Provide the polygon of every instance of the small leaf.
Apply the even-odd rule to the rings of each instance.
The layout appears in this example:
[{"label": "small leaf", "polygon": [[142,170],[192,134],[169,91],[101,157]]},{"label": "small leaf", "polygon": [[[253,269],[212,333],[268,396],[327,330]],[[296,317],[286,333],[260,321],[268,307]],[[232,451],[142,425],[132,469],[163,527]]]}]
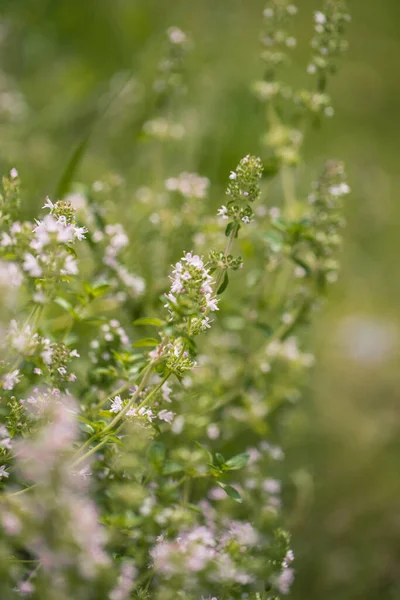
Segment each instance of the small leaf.
[{"label": "small leaf", "polygon": [[70,302],[65,299],[61,297],[56,297],[53,302],[65,310],[69,313],[73,308]]},{"label": "small leaf", "polygon": [[281,233],[277,231],[272,230],[265,234],[264,238],[267,242],[272,252],[278,253],[282,250],[284,243],[284,241]]},{"label": "small leaf", "polygon": [[265,333],[267,337],[270,337],[271,336],[273,332],[273,328],[269,325],[267,323],[257,322],[253,324],[255,325],[255,327],[259,329]]},{"label": "small leaf", "polygon": [[132,323],[135,327],[136,325],[145,326],[147,325],[150,326],[162,327],[164,324],[165,326],[165,321],[161,320],[162,319],[148,317],[144,317],[136,320]]},{"label": "small leaf", "polygon": [[161,468],[165,461],[166,454],[166,450],[164,444],[160,442],[152,442],[149,447],[147,451],[147,457],[150,463],[154,468],[158,470]]},{"label": "small leaf", "polygon": [[223,465],[225,463],[225,459],[224,458],[220,453],[216,453],[215,458],[215,464],[219,466]]},{"label": "small leaf", "polygon": [[225,271],[223,280],[220,286],[217,291],[217,295],[218,295],[224,292],[228,285],[229,281],[228,273],[229,272]]},{"label": "small leaf", "polygon": [[68,314],[76,319],[79,319],[79,316],[74,309],[70,302],[65,299],[61,297],[56,297],[53,302],[65,310]]},{"label": "small leaf", "polygon": [[239,503],[242,503],[242,498],[240,494],[233,486],[225,484],[219,481],[216,483],[224,490],[227,495],[235,501]]},{"label": "small leaf", "polygon": [[248,463],[250,459],[250,454],[248,453],[242,453],[237,455],[236,455],[228,460],[225,464],[225,467],[229,469],[230,470],[238,470],[246,466]]},{"label": "small leaf", "polygon": [[162,473],[164,475],[170,475],[178,473],[183,471],[184,467],[180,464],[172,461],[169,461],[165,462],[164,467]]},{"label": "small leaf", "polygon": [[105,322],[105,318],[102,316],[86,316],[88,317],[83,317],[82,320],[83,321],[90,324],[96,325],[100,325]]},{"label": "small leaf", "polygon": [[207,454],[208,458],[210,464],[212,464],[213,458],[211,453],[208,449],[198,442],[196,440],[195,444],[202,450]]},{"label": "small leaf", "polygon": [[92,288],[92,293],[96,298],[104,295],[110,290],[111,286],[110,284],[106,283],[98,285],[97,285]]},{"label": "small leaf", "polygon": [[134,348],[147,347],[159,345],[160,341],[155,338],[143,338],[132,344],[133,349]]},{"label": "small leaf", "polygon": [[228,223],[227,228],[226,226],[225,233],[226,237],[230,237],[229,236],[233,228],[234,228],[236,224],[233,220],[233,222]]},{"label": "small leaf", "polygon": [[292,260],[298,265],[303,268],[308,276],[309,276],[312,274],[312,270],[309,265],[305,262],[299,257],[295,255],[292,255]]},{"label": "small leaf", "polygon": [[91,133],[91,127],[74,150],[60,179],[57,186],[56,196],[61,198],[69,192],[73,179],[86,151],[89,141]]},{"label": "small leaf", "polygon": [[274,219],[273,224],[274,228],[277,230],[284,232],[287,230],[289,225],[288,224],[287,220],[281,217],[277,217],[279,218]]},{"label": "small leaf", "polygon": [[72,246],[64,245],[64,247],[65,251],[76,259],[78,259],[78,256],[76,251]]},{"label": "small leaf", "polygon": [[186,504],[185,507],[198,513],[201,514],[203,513],[203,510],[198,506],[194,504],[188,503],[190,504]]},{"label": "small leaf", "polygon": [[279,171],[280,165],[278,158],[272,155],[265,160],[264,159],[263,170],[263,178],[271,178],[275,176]]}]

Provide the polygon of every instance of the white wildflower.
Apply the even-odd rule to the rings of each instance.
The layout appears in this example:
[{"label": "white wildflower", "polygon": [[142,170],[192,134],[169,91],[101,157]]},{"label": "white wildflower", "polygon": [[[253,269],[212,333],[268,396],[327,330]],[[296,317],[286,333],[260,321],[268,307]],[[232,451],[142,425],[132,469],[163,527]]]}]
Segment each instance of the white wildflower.
[{"label": "white wildflower", "polygon": [[19,369],[17,369],[12,372],[4,375],[3,378],[3,388],[6,390],[12,390],[15,386],[20,380],[20,373]]},{"label": "white wildflower", "polygon": [[3,478],[7,478],[9,477],[9,473],[6,470],[6,469],[5,465],[1,465],[0,468],[0,481]]},{"label": "white wildflower", "polygon": [[43,272],[42,268],[39,263],[38,259],[31,253],[26,253],[24,256],[24,261],[22,265],[23,270],[27,272],[30,276],[35,277],[40,277]]},{"label": "white wildflower", "polygon": [[123,407],[123,402],[120,395],[118,395],[113,398],[110,410],[110,412],[115,413],[117,413],[121,411]]},{"label": "white wildflower", "polygon": [[166,409],[162,409],[157,415],[159,419],[164,421],[171,424],[175,416],[175,413],[171,411],[167,411]]},{"label": "white wildflower", "polygon": [[228,218],[228,208],[224,205],[223,204],[219,210],[218,208],[217,215],[222,217],[226,219]]}]

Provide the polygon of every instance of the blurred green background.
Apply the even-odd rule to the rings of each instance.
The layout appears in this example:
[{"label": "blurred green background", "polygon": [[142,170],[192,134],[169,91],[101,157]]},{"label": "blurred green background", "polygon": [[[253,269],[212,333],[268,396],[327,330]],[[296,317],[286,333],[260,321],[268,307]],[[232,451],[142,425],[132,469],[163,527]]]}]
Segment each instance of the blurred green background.
[{"label": "blurred green background", "polygon": [[[398,274],[400,208],[396,192],[399,184],[400,96],[400,2],[396,0],[353,0],[350,5],[353,20],[349,28],[350,49],[330,87],[337,115],[306,140],[306,165],[318,168],[327,157],[345,159],[353,192],[346,206],[347,227],[341,279],[313,327],[318,365],[301,405],[294,412],[285,444],[287,477],[298,490],[288,514],[296,557],[297,577],[291,597],[300,600],[400,599],[400,504],[399,500],[400,416],[398,372],[400,278]],[[54,197],[59,181],[74,150],[90,134],[76,178],[87,185],[114,172],[124,179],[123,207],[125,220],[134,227],[136,214],[134,191],[142,184],[153,185],[184,170],[197,171],[218,186],[245,152],[257,153],[263,117],[249,91],[250,83],[262,73],[258,42],[264,0],[0,0],[0,172],[17,167],[22,179],[26,214],[33,215],[41,205],[46,194]],[[140,129],[152,108],[143,100],[144,86],[151,84],[163,48],[165,28],[177,24],[195,40],[188,61],[189,107],[198,120],[190,141],[171,153],[163,162],[141,138]],[[312,31],[312,12],[321,6],[312,0],[300,0],[295,34],[299,44],[289,76],[293,83],[306,84],[307,43]],[[109,98],[129,79],[128,84],[104,113]],[[146,277],[150,276],[137,260],[136,271]]]}]

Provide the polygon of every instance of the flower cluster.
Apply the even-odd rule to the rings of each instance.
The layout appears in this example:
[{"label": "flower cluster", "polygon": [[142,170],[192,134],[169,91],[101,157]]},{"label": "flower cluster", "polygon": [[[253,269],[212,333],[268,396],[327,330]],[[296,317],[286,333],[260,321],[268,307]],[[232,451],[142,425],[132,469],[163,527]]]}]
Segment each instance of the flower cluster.
[{"label": "flower cluster", "polygon": [[145,121],[142,128],[143,132],[151,139],[157,142],[178,142],[186,136],[186,129],[182,121],[182,116],[177,109],[186,92],[185,69],[187,55],[191,45],[189,38],[179,27],[170,27],[167,31],[167,47],[164,56],[158,66],[158,73],[153,83],[152,89],[155,95],[154,104],[154,115]]},{"label": "flower cluster", "polygon": [[[194,335],[210,327],[210,318],[207,314],[218,310],[218,302],[213,289],[214,280],[204,262],[203,258],[190,252],[186,252],[180,261],[176,263],[171,276],[171,288],[166,297],[167,302],[165,306],[168,310],[171,322],[184,329],[190,334]],[[173,352],[175,356],[178,351],[176,347]]]},{"label": "flower cluster", "polygon": [[163,117],[159,117],[150,120],[145,123],[142,130],[150,137],[160,141],[179,141],[183,139],[185,135],[185,127],[181,123],[169,120]]},{"label": "flower cluster", "polygon": [[207,177],[202,177],[195,173],[184,172],[177,177],[167,179],[165,182],[165,186],[168,191],[178,192],[187,199],[203,199],[206,197],[210,182]]},{"label": "flower cluster", "polygon": [[170,27],[167,31],[168,46],[165,55],[158,65],[159,75],[153,84],[153,88],[163,100],[173,93],[183,93],[187,90],[184,84],[183,71],[186,60],[186,55],[190,46],[190,42],[188,37],[182,30],[177,27]]},{"label": "flower cluster", "polygon": [[129,339],[126,332],[117,319],[111,319],[110,321],[102,323],[98,329],[96,337],[90,341],[88,357],[93,365],[91,376],[92,383],[104,383],[109,380],[114,378],[118,371],[119,359],[127,350],[129,346]]},{"label": "flower cluster", "polygon": [[7,223],[12,222],[17,215],[20,207],[20,198],[19,194],[20,190],[20,185],[19,176],[17,171],[14,167],[10,172],[8,177],[2,177],[2,191],[0,194],[0,223],[2,227]]},{"label": "flower cluster", "polygon": [[308,67],[308,73],[318,75],[318,88],[322,93],[326,84],[326,79],[328,75],[336,72],[336,64],[335,59],[341,54],[346,51],[348,46],[347,42],[343,37],[346,26],[350,20],[350,16],[346,10],[345,3],[343,0],[326,0],[325,4],[322,10],[314,13],[315,35],[311,42],[314,54]]},{"label": "flower cluster", "polygon": [[120,223],[107,223],[104,228],[104,232],[100,229],[95,232],[92,237],[93,241],[98,245],[103,246],[104,250],[103,262],[110,270],[111,273],[117,277],[112,279],[108,277],[109,282],[114,290],[118,293],[120,298],[123,299],[128,295],[135,297],[141,296],[145,291],[146,285],[144,280],[139,276],[130,272],[122,262],[120,256],[129,244],[129,238],[125,231],[124,226]]},{"label": "flower cluster", "polygon": [[314,247],[314,251],[317,258],[319,271],[325,275],[330,282],[335,281],[337,277],[338,263],[335,255],[342,242],[340,230],[344,227],[345,223],[342,213],[342,198],[350,193],[350,188],[346,181],[346,177],[343,164],[336,161],[329,161],[326,166],[319,180],[314,183],[314,188],[308,199],[311,206],[310,217],[310,230],[309,238]]},{"label": "flower cluster", "polygon": [[284,3],[275,0],[271,0],[263,11],[264,25],[261,37],[261,41],[263,48],[261,57],[266,66],[268,80],[272,77],[277,68],[288,62],[287,50],[296,47],[296,39],[287,31],[287,27],[290,23],[294,15],[297,15],[297,7],[290,2]]},{"label": "flower cluster", "polygon": [[227,188],[226,193],[229,198],[227,205],[223,205],[218,211],[218,215],[225,219],[230,219],[228,235],[234,227],[236,232],[242,223],[249,224],[253,217],[253,211],[249,203],[252,203],[258,199],[260,195],[260,191],[259,182],[261,178],[263,169],[261,161],[259,158],[248,155],[239,162],[235,171],[231,171],[229,178],[230,180]]},{"label": "flower cluster", "polygon": [[45,302],[57,282],[78,274],[78,265],[73,247],[74,242],[83,240],[88,229],[76,225],[75,218],[75,210],[69,201],[59,201],[53,204],[48,197],[43,207],[51,211],[41,220],[36,220],[33,226],[29,223],[13,222],[10,227],[3,231],[0,243],[1,253],[19,264],[26,275],[34,281],[35,293],[34,298],[38,303]]},{"label": "flower cluster", "polygon": [[[31,556],[36,557],[32,564],[41,566],[26,579],[19,563],[17,563],[13,575],[21,578],[17,587],[22,595],[37,593],[40,597],[49,587],[54,589],[58,587],[67,595],[79,596],[90,581],[97,587],[101,573],[111,565],[105,549],[107,536],[103,527],[99,524],[97,509],[87,494],[87,486],[83,477],[70,469],[68,457],[77,434],[77,425],[75,417],[77,407],[70,397],[59,397],[46,407],[47,424],[40,430],[36,439],[22,441],[15,445],[18,469],[25,480],[34,484],[33,493],[9,499],[2,512],[2,530],[6,537],[17,546],[22,543]],[[75,577],[71,578],[71,572],[75,572]]]},{"label": "flower cluster", "polygon": [[[157,414],[147,406],[144,405],[137,408],[133,406],[128,409],[125,414],[127,418],[133,417],[136,419],[143,419],[144,422],[152,423],[155,418],[170,424],[174,420],[175,413],[166,409],[160,410]],[[128,405],[129,401],[122,400],[120,395],[116,395],[111,402],[110,412],[116,414],[123,410]],[[138,395],[138,399],[145,398],[149,390],[145,390],[140,394]]]},{"label": "flower cluster", "polygon": [[[294,5],[272,1],[264,11],[264,28],[261,39],[263,49],[260,57],[267,65],[263,80],[256,81],[253,85],[253,91],[259,100],[268,103],[268,117],[269,125],[267,133],[263,135],[262,140],[267,150],[269,172],[274,174],[280,166],[296,166],[300,159],[300,151],[304,136],[305,117],[310,117],[313,125],[322,117],[333,117],[334,111],[330,98],[325,89],[328,75],[335,71],[334,59],[346,49],[346,42],[342,39],[345,25],[349,19],[342,0],[327,0],[325,8],[314,15],[316,35],[312,42],[314,55],[307,71],[318,75],[317,89],[293,89],[279,78],[281,67],[288,62],[287,49],[295,46],[296,40],[286,31],[292,17],[298,11]],[[268,50],[264,49],[267,44]]]},{"label": "flower cluster", "polygon": [[10,391],[21,381],[22,374],[19,369],[13,369],[12,358],[16,356],[26,361],[30,365],[31,371],[34,375],[45,379],[47,383],[58,388],[75,381],[76,375],[68,369],[70,361],[75,357],[79,357],[77,350],[68,348],[63,342],[52,343],[50,339],[40,335],[32,329],[31,324],[19,325],[15,320],[11,320],[5,339],[10,356],[1,365],[3,389]]}]

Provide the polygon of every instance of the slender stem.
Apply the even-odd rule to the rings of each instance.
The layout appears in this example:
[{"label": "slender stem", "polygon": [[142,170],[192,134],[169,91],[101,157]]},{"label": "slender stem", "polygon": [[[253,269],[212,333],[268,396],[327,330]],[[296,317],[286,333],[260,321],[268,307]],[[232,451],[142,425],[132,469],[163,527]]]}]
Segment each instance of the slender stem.
[{"label": "slender stem", "polygon": [[173,490],[179,487],[185,482],[188,476],[186,474],[168,488],[169,491]]},{"label": "slender stem", "polygon": [[[94,441],[98,438],[103,436],[113,429],[113,428],[126,414],[133,405],[138,396],[145,386],[148,380],[151,373],[156,360],[152,360],[149,364],[144,373],[142,380],[133,395],[131,399],[127,404],[112,420],[104,429],[99,432],[95,434],[85,442],[82,446],[75,454],[75,456],[79,454],[86,448]],[[86,457],[86,453],[84,456]]]},{"label": "slender stem", "polygon": [[[74,467],[81,463],[95,453],[105,445],[109,439],[108,435],[95,446],[74,461],[71,466]],[[171,371],[165,375],[163,379],[136,408],[138,410],[143,406],[147,404],[150,398],[156,394],[171,374]],[[146,374],[131,400],[117,416],[123,414],[122,416],[126,414],[136,398],[138,394],[145,384]],[[101,432],[102,436],[112,428],[112,425],[117,423],[117,419],[115,417],[112,422]],[[125,423],[123,421],[115,432],[116,433],[122,428]],[[95,437],[94,435],[88,442],[94,441]],[[88,444],[86,441],[85,448]],[[82,447],[80,451],[81,452],[84,447]]]},{"label": "slender stem", "polygon": [[127,390],[128,390],[131,385],[131,382],[127,381],[129,382],[126,382],[122,385],[116,390],[109,395],[106,396],[106,398],[93,407],[99,409],[101,408],[109,401],[110,397],[114,397],[121,394]]},{"label": "slender stem", "polygon": [[[296,212],[297,201],[293,176],[293,168],[286,166],[282,166],[281,171],[281,180],[285,203],[289,217],[294,217]],[[281,120],[272,102],[268,103],[267,118],[271,126],[272,127],[281,125]]]},{"label": "slender stem", "polygon": [[[237,224],[235,224],[230,233],[227,244],[224,254],[224,258],[226,259],[230,253],[232,248],[233,243],[237,233],[238,228]],[[216,278],[215,287],[215,291],[217,292],[222,282],[224,274],[226,270],[225,268],[220,268],[218,274]]]},{"label": "slender stem", "polygon": [[189,503],[191,487],[191,481],[188,477],[184,482],[183,487],[182,498],[182,502],[185,506]]},{"label": "slender stem", "polygon": [[12,494],[7,494],[8,497],[15,497],[23,494],[32,489],[36,487],[36,484],[34,484],[16,492],[10,493]]},{"label": "slender stem", "polygon": [[296,195],[292,168],[287,166],[283,166],[281,170],[281,180],[285,203],[288,215],[290,218],[294,218],[296,215],[297,200]]},{"label": "slender stem", "polygon": [[281,340],[285,339],[288,335],[294,328],[307,310],[311,301],[306,300],[301,303],[296,312],[293,319],[290,323],[282,323],[275,331],[268,340],[268,345],[277,340]]},{"label": "slender stem", "polygon": [[154,366],[155,361],[151,361],[145,371],[142,379],[139,385],[130,400],[127,404],[114,418],[106,427],[101,433],[102,436],[112,429],[126,414],[133,405],[138,396],[145,386],[150,376]]},{"label": "slender stem", "polygon": [[168,372],[164,377],[160,383],[152,390],[136,408],[137,410],[148,404],[149,400],[161,389],[164,384],[168,379],[171,376],[172,372]]},{"label": "slender stem", "polygon": [[[149,400],[161,389],[164,383],[165,383],[172,373],[173,372],[168,372],[164,377],[160,383],[152,390],[136,408],[136,410],[138,410],[144,406],[148,404]],[[116,430],[115,433],[117,433],[121,430],[125,423],[126,422],[122,422]]]},{"label": "slender stem", "polygon": [[71,465],[72,469],[73,468],[77,466],[82,462],[94,454],[102,447],[106,444],[109,438],[108,436],[107,436],[99,442],[99,443],[84,454],[76,459]]}]

